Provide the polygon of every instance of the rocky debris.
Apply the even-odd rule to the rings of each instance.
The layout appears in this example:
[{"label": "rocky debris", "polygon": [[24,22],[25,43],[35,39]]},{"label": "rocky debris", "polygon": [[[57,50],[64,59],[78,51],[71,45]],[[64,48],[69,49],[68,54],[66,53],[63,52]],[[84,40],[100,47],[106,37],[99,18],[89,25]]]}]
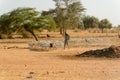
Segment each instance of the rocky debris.
[{"label": "rocky debris", "polygon": [[100,57],[113,58],[120,58],[120,46],[111,46],[108,48],[100,49],[87,51],[81,54],[78,54],[75,56],[80,57]]},{"label": "rocky debris", "polygon": [[29,76],[27,76],[25,77],[29,79],[33,77],[31,75],[27,75]]},{"label": "rocky debris", "polygon": [[57,40],[52,41],[54,44],[54,46],[59,48],[63,47],[63,41]]},{"label": "rocky debris", "polygon": [[96,43],[94,42],[98,43],[105,42],[105,43],[108,42],[106,43],[110,42],[110,39],[108,38],[96,38],[92,37],[90,38],[72,38],[68,41],[71,42],[81,42],[92,43]]},{"label": "rocky debris", "polygon": [[[30,48],[35,47],[51,47],[50,43],[51,44],[52,43],[55,47],[60,48],[64,47],[63,46],[64,41],[62,40],[49,40],[45,41],[34,41],[28,42],[28,45]],[[72,38],[68,41],[71,43],[78,43],[76,42],[80,43],[84,43],[82,42],[89,43],[102,43],[100,42],[104,43],[102,42],[106,43],[110,42],[110,39],[108,38],[96,38],[92,37],[90,38]]]},{"label": "rocky debris", "polygon": [[34,72],[29,72],[29,74],[34,74]]},{"label": "rocky debris", "polygon": [[14,45],[15,46],[1,46],[0,49],[28,49],[28,47],[22,47]]},{"label": "rocky debris", "polygon": [[43,49],[48,50],[46,49],[51,47],[51,43],[49,42],[43,42],[35,41],[31,41],[33,42],[28,42],[29,49],[32,50],[39,50]]},{"label": "rocky debris", "polygon": [[25,77],[29,79],[33,78],[33,74],[36,74],[33,72],[29,72],[29,73],[30,74]]},{"label": "rocky debris", "polygon": [[28,42],[28,46],[31,48],[38,48],[42,47],[47,48],[58,47],[62,47],[62,43],[64,42],[60,41],[56,40],[57,41],[40,41],[42,42],[36,41]]}]

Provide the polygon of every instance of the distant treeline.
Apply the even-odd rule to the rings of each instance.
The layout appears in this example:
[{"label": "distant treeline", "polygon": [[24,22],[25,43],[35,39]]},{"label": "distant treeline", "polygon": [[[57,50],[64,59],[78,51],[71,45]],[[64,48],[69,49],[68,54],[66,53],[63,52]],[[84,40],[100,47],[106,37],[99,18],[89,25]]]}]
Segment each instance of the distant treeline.
[{"label": "distant treeline", "polygon": [[86,9],[82,6],[81,2],[77,0],[53,0],[56,4],[55,3],[56,7],[53,9],[48,10],[50,11],[44,11],[40,12],[38,11],[34,8],[24,7],[26,8],[18,8],[10,12],[4,14],[0,16],[0,36],[5,35],[9,38],[11,38],[11,35],[14,33],[20,33],[24,35],[24,36],[28,36],[25,34],[29,33],[34,36],[35,40],[38,40],[37,36],[35,34],[36,32],[40,32],[45,29],[47,29],[49,31],[55,31],[56,29],[60,31],[60,34],[62,34],[68,29],[83,29],[96,28],[100,28],[103,32],[103,29],[108,28],[112,28],[112,24],[108,19],[104,19],[100,20],[97,18],[93,16],[84,15],[84,13],[83,13]]}]

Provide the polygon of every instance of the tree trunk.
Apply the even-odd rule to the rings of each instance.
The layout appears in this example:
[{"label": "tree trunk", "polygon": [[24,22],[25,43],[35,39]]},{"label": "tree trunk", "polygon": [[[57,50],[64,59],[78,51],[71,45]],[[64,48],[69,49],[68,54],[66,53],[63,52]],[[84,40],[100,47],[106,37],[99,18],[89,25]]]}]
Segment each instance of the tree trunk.
[{"label": "tree trunk", "polygon": [[63,34],[63,31],[61,27],[60,28],[60,34]]},{"label": "tree trunk", "polygon": [[29,31],[33,36],[34,37],[37,42],[38,40],[38,39],[36,35],[35,36],[34,31]]},{"label": "tree trunk", "polygon": [[0,39],[2,39],[2,35],[0,33]]},{"label": "tree trunk", "polygon": [[101,29],[103,34],[104,31],[104,28]]}]

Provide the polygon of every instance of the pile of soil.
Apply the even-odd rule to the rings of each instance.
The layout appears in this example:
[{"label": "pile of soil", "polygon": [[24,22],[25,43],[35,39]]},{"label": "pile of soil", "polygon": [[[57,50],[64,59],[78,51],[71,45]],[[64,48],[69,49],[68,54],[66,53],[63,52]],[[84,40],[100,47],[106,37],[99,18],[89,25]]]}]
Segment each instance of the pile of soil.
[{"label": "pile of soil", "polygon": [[87,51],[81,54],[78,54],[75,56],[80,57],[100,57],[113,58],[120,58],[120,46],[111,46],[108,48],[100,49]]}]

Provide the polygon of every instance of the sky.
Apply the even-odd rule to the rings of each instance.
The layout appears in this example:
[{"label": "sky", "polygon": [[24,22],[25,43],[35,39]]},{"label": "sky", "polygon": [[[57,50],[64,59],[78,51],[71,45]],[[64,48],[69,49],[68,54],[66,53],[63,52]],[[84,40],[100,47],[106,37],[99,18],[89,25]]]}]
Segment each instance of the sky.
[{"label": "sky", "polygon": [[81,2],[86,9],[85,13],[88,15],[94,16],[99,18],[100,20],[106,18],[112,23],[112,24],[118,26],[116,25],[120,24],[120,0],[81,0]]},{"label": "sky", "polygon": [[51,0],[0,0],[0,15],[7,12],[11,11],[19,7],[30,7],[35,8],[40,11],[44,10],[48,10],[55,7],[55,3]]},{"label": "sky", "polygon": [[[85,13],[87,15],[94,16],[100,19],[100,20],[106,18],[112,23],[112,24],[118,26],[116,25],[120,24],[120,16],[119,18],[120,12],[120,0],[80,0],[83,6],[84,7],[86,8]],[[0,15],[1,15],[5,13],[9,12],[19,7],[29,7],[36,8],[38,11],[47,10],[54,8],[55,8],[55,3],[51,0],[0,0]]]}]

